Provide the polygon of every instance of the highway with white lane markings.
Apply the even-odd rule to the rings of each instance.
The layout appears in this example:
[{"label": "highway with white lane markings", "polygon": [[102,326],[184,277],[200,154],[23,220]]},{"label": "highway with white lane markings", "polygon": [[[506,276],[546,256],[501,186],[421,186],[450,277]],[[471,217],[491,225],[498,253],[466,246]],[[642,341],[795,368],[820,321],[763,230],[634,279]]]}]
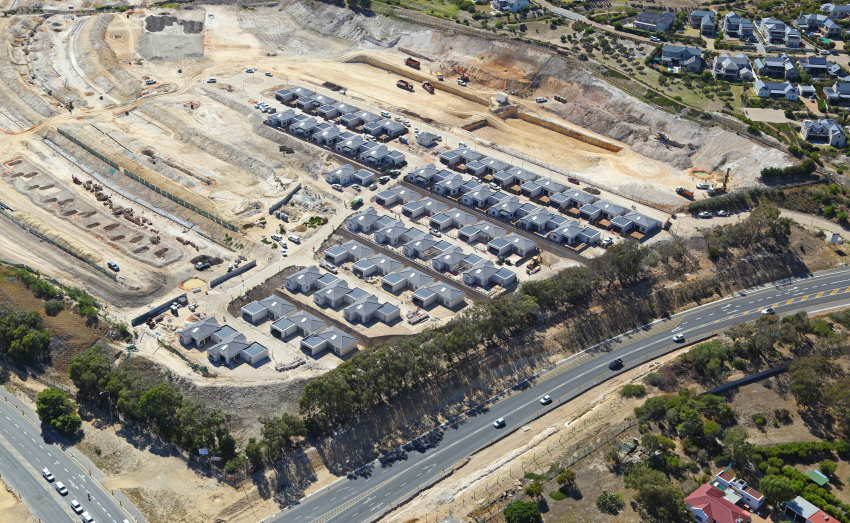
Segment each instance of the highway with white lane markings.
[{"label": "highway with white lane markings", "polygon": [[[766,308],[773,308],[778,315],[791,314],[799,310],[818,312],[850,305],[850,268],[840,268],[792,279],[745,291],[638,328],[572,357],[485,406],[467,413],[457,420],[421,436],[418,443],[397,449],[389,460],[376,460],[361,467],[356,474],[341,478],[330,486],[305,498],[266,520],[277,523],[367,522],[376,520],[387,511],[413,496],[421,489],[437,481],[463,459],[489,445],[492,440],[509,434],[531,421],[626,369],[630,369],[682,346],[671,339],[674,334],[685,336],[685,344],[696,343],[741,322],[755,321]],[[623,359],[623,369],[610,370],[607,363],[616,358]],[[540,405],[539,398],[550,394],[554,401],[548,406]],[[493,420],[505,417],[506,425],[500,429],[493,427]]]}]

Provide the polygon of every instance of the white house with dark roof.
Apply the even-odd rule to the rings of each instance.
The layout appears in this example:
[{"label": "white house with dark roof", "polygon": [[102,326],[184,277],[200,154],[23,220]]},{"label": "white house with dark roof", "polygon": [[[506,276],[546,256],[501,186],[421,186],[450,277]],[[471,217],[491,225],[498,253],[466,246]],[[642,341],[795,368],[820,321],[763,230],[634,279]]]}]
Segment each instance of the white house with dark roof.
[{"label": "white house with dark roof", "polygon": [[832,119],[822,119],[817,121],[808,120],[804,120],[801,130],[802,137],[807,141],[814,144],[827,144],[834,147],[843,147],[846,143],[846,136],[841,125],[840,125]]},{"label": "white house with dark roof", "polygon": [[324,174],[326,182],[333,184],[337,184],[344,185],[352,182],[354,173],[358,170],[352,165],[346,164],[341,167],[327,172]]},{"label": "white house with dark roof", "polygon": [[476,286],[487,287],[494,284],[506,287],[517,281],[516,273],[510,269],[497,267],[490,260],[482,260],[464,271],[462,275],[462,279],[464,283],[471,286]]},{"label": "white house with dark roof", "polygon": [[805,14],[801,11],[799,17],[793,21],[794,26],[800,31],[805,33],[823,30],[823,34],[828,38],[836,38],[841,36],[842,32],[841,26],[828,16],[823,14]]},{"label": "white house with dark roof", "polygon": [[581,207],[588,204],[591,204],[598,201],[598,197],[584,191],[575,189],[573,190],[569,190],[564,193],[568,199],[567,207]]},{"label": "white house with dark roof", "polygon": [[572,245],[583,242],[592,245],[601,240],[601,232],[597,229],[589,227],[582,227],[575,221],[569,220],[556,229],[548,233],[547,238],[557,243],[563,243],[568,245]]},{"label": "white house with dark roof", "polygon": [[270,332],[272,336],[284,340],[298,332],[296,325],[290,318],[281,318],[270,325]]},{"label": "white house with dark roof", "polygon": [[634,28],[652,32],[662,32],[670,30],[675,20],[675,14],[668,12],[656,13],[644,11],[638,14],[636,19],[632,24]]},{"label": "white house with dark roof", "polygon": [[257,323],[266,318],[268,314],[268,310],[257,301],[254,301],[241,307],[240,312],[243,318],[252,323]]},{"label": "white house with dark roof", "polygon": [[420,132],[416,137],[416,142],[420,145],[424,147],[430,147],[436,145],[438,141],[438,136],[432,133],[428,132]]},{"label": "white house with dark roof", "polygon": [[444,242],[430,235],[427,235],[423,237],[415,239],[402,245],[402,251],[404,255],[413,258],[419,258],[426,259],[437,253],[432,251],[435,246]]},{"label": "white house with dark roof", "polygon": [[486,185],[480,185],[479,187],[465,194],[461,198],[461,202],[465,205],[478,208],[485,207],[496,202],[491,200],[497,193],[488,188]]},{"label": "white house with dark roof", "polygon": [[569,195],[568,197],[566,193],[557,193],[552,195],[549,199],[549,206],[562,210],[565,208],[569,207],[570,201]]},{"label": "white house with dark roof", "polygon": [[324,259],[336,265],[349,260],[356,261],[364,257],[374,255],[373,250],[353,240],[351,240],[341,245],[336,245],[329,248],[324,251]]},{"label": "white house with dark roof", "polygon": [[463,147],[442,153],[439,158],[442,163],[451,166],[462,164],[467,164],[482,159],[484,155],[476,152],[469,148]]},{"label": "white house with dark roof", "polygon": [[355,137],[337,142],[334,148],[335,151],[346,156],[355,156],[363,150],[367,142],[359,136],[355,136]]},{"label": "white house with dark roof", "polygon": [[327,120],[332,119],[347,114],[357,112],[358,109],[354,106],[341,102],[336,102],[338,103],[324,105],[316,109],[316,115]]},{"label": "white house with dark roof", "polygon": [[474,224],[465,226],[458,231],[458,240],[471,244],[478,242],[488,242],[495,238],[499,238],[505,235],[507,231],[502,227],[486,221],[480,221]]},{"label": "white house with dark roof", "polygon": [[778,19],[768,17],[761,20],[758,25],[758,29],[764,39],[768,44],[781,45],[786,47],[797,48],[801,46],[801,37],[799,32]]},{"label": "white house with dark roof", "polygon": [[475,254],[467,254],[459,247],[454,247],[443,252],[431,259],[432,266],[435,270],[449,272],[453,274],[457,274],[462,271],[477,264],[483,260],[481,257]]},{"label": "white house with dark roof", "polygon": [[182,330],[178,334],[178,338],[181,344],[187,346],[193,344],[198,347],[200,347],[209,342],[213,334],[221,328],[214,317],[210,316],[206,318],[190,325]]},{"label": "white house with dark roof", "polygon": [[272,126],[277,127],[281,127],[286,128],[294,119],[298,115],[293,109],[289,108],[283,111],[270,114],[267,118],[267,123]]},{"label": "white house with dark roof", "polygon": [[466,181],[459,173],[445,178],[433,186],[433,190],[437,193],[446,196],[457,196],[460,192],[461,188]]},{"label": "white house with dark roof", "polygon": [[494,204],[489,208],[487,212],[489,215],[502,220],[512,221],[516,217],[519,210],[524,204],[515,196],[504,195],[505,197]]},{"label": "white house with dark roof", "polygon": [[439,182],[449,177],[459,176],[445,169],[440,169],[434,164],[428,163],[422,167],[414,170],[409,173],[405,177],[406,180],[417,185],[426,186]]},{"label": "white house with dark roof", "polygon": [[416,269],[406,267],[393,273],[385,275],[382,279],[382,287],[392,293],[396,293],[404,289],[409,288],[413,290],[417,290],[421,287],[429,285],[434,281],[433,277]]},{"label": "white house with dark roof", "polygon": [[347,128],[352,129],[362,126],[367,123],[382,119],[380,117],[364,110],[354,112],[341,115],[339,119],[339,123]]},{"label": "white house with dark roof", "polygon": [[287,301],[276,295],[272,295],[258,302],[260,305],[266,309],[266,316],[273,321],[291,314],[296,311],[296,307]]},{"label": "white house with dark roof", "polygon": [[353,232],[362,232],[367,233],[374,229],[376,223],[380,220],[380,216],[375,208],[370,207],[365,210],[348,218],[346,221],[346,227]]},{"label": "white house with dark roof", "polygon": [[781,79],[792,80],[799,78],[799,72],[794,59],[785,53],[779,53],[776,57],[770,56],[762,58],[757,58],[753,63],[753,67],[756,74],[760,77],[764,76]]},{"label": "white house with dark roof", "polygon": [[276,91],[275,96],[276,100],[287,103],[292,102],[301,97],[311,96],[316,93],[303,87],[291,87]]},{"label": "white house with dark roof", "polygon": [[749,82],[753,80],[755,76],[752,64],[748,56],[740,52],[733,56],[728,53],[723,53],[715,58],[712,73],[715,78],[728,81],[744,81]]},{"label": "white house with dark roof", "polygon": [[614,217],[611,221],[609,228],[614,231],[622,235],[635,231],[644,235],[648,235],[661,228],[663,222],[634,211],[632,211],[622,216]]},{"label": "white house with dark roof", "polygon": [[407,203],[402,206],[402,214],[408,218],[415,219],[423,216],[432,216],[448,209],[448,205],[428,197],[419,200],[413,201]]},{"label": "white house with dark roof", "polygon": [[309,137],[316,129],[320,123],[314,118],[310,117],[299,121],[293,121],[288,128],[289,132],[303,138]]},{"label": "white house with dark roof", "polygon": [[418,200],[422,198],[422,194],[400,186],[392,189],[382,191],[375,195],[375,202],[379,205],[387,207],[400,203],[402,205],[412,201]]},{"label": "white house with dark roof", "polygon": [[438,283],[427,287],[421,287],[411,295],[411,301],[418,307],[426,308],[436,303],[450,309],[454,309],[464,302],[464,292],[452,286],[442,283]]},{"label": "white house with dark roof", "polygon": [[512,254],[516,254],[522,257],[532,253],[536,251],[538,247],[536,242],[514,233],[500,238],[495,238],[488,243],[488,252],[497,256],[504,257]]},{"label": "white house with dark roof", "polygon": [[516,167],[511,167],[507,169],[493,174],[493,182],[498,184],[503,187],[509,187],[515,184],[521,185],[527,182],[537,180],[540,176],[530,171]]},{"label": "white house with dark roof", "polygon": [[374,274],[385,275],[395,271],[403,267],[402,263],[383,255],[379,255],[371,258],[363,259],[359,261],[352,266],[352,273],[361,278],[366,278]]},{"label": "white house with dark roof", "polygon": [[832,87],[823,87],[823,92],[830,104],[835,105],[842,105],[840,106],[850,105],[850,83],[846,83],[837,81]]},{"label": "white house with dark roof", "polygon": [[799,59],[798,62],[799,67],[811,76],[815,78],[820,77],[828,76],[830,67],[837,64],[830,62],[825,58],[821,56],[813,56]]},{"label": "white house with dark roof", "polygon": [[334,127],[314,132],[310,139],[314,143],[321,145],[331,146],[340,140],[341,132],[338,128]]},{"label": "white house with dark roof", "polygon": [[291,292],[300,292],[304,293],[308,292],[316,286],[316,282],[322,277],[322,274],[318,267],[314,266],[309,266],[285,278],[285,288]]},{"label": "white house with dark roof", "polygon": [[314,111],[322,106],[338,103],[336,99],[320,94],[311,94],[313,95],[299,97],[295,102],[297,108],[303,111]]},{"label": "white house with dark roof", "polygon": [[821,5],[820,9],[822,13],[834,19],[842,19],[847,18],[850,14],[850,4],[838,5],[827,3]]},{"label": "white house with dark roof", "polygon": [[316,305],[320,307],[324,307],[337,308],[345,302],[345,296],[352,290],[344,280],[336,280],[336,281],[324,287],[313,295],[313,300]]},{"label": "white house with dark roof", "polygon": [[442,231],[451,228],[461,228],[476,221],[476,217],[463,211],[455,209],[450,209],[443,212],[431,216],[429,223],[429,227]]},{"label": "white house with dark roof", "polygon": [[239,337],[207,348],[207,357],[212,362],[216,362],[223,361],[226,365],[230,365],[238,360],[242,351],[251,345],[246,341],[244,336],[239,335]]},{"label": "white house with dark roof", "polygon": [[287,318],[295,324],[298,334],[303,337],[307,337],[325,328],[327,324],[322,320],[311,314],[305,311],[300,311]]},{"label": "white house with dark roof", "polygon": [[789,81],[781,82],[765,82],[759,79],[752,83],[752,91],[758,96],[764,98],[784,98],[788,100],[798,100],[799,96],[795,87]]},{"label": "white house with dark roof", "polygon": [[617,216],[622,216],[629,210],[624,207],[603,200],[599,200],[593,204],[601,213],[601,218],[610,220]]}]

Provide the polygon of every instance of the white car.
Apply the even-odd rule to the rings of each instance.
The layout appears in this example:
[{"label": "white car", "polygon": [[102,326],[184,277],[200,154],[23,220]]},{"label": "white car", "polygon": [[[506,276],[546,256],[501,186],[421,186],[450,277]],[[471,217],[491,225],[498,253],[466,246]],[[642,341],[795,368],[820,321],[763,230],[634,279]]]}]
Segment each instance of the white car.
[{"label": "white car", "polygon": [[217,82],[216,78],[210,78],[205,82],[210,83],[217,83]]},{"label": "white car", "polygon": [[604,238],[600,243],[600,245],[604,247],[608,247],[614,244],[614,243],[613,239],[609,238]]},{"label": "white car", "polygon": [[419,129],[418,127],[414,127],[414,131],[415,133],[419,133]]},{"label": "white car", "polygon": [[82,513],[83,511],[82,505],[76,500],[71,500],[70,505],[73,511],[78,514]]},{"label": "white car", "polygon": [[550,404],[552,400],[550,395],[546,395],[540,399],[540,403],[544,405]]},{"label": "white car", "polygon": [[56,490],[63,496],[68,494],[68,491],[64,484],[60,482],[56,482],[55,487]]},{"label": "white car", "polygon": [[381,111],[381,116],[385,118],[390,118],[392,114],[387,111]]},{"label": "white car", "polygon": [[716,212],[716,216],[721,217],[726,217],[730,216],[730,213],[724,210],[720,210]]},{"label": "white car", "polygon": [[672,337],[673,341],[679,343],[684,342],[685,340],[684,336],[681,334],[677,334]]},{"label": "white car", "polygon": [[94,523],[94,519],[88,512],[84,512],[81,514],[81,518],[84,523]]},{"label": "white car", "polygon": [[761,313],[762,315],[766,315],[775,314],[775,309],[771,308],[767,308],[761,311]]},{"label": "white car", "polygon": [[652,36],[650,38],[651,43],[652,42],[660,42],[660,39],[658,37]]},{"label": "white car", "polygon": [[708,190],[710,187],[710,185],[706,183],[700,183],[696,185],[696,189],[701,190]]},{"label": "white car", "polygon": [[281,235],[277,234],[271,234],[270,236],[273,241],[279,242],[283,239]]},{"label": "white car", "polygon": [[288,255],[288,253],[286,249],[280,249],[280,253],[282,257],[287,257]]},{"label": "white car", "polygon": [[403,123],[404,126],[409,127],[411,126],[411,124],[409,120],[404,120]]},{"label": "white car", "polygon": [[820,50],[820,55],[826,56],[831,54],[829,50]]},{"label": "white car", "polygon": [[464,81],[460,79],[458,79],[458,85],[463,86],[467,86],[467,82]]},{"label": "white car", "polygon": [[343,187],[339,184],[332,184],[331,187],[336,190],[341,191],[343,191]]},{"label": "white car", "polygon": [[265,76],[269,77],[273,77],[273,74],[270,72],[264,72]]},{"label": "white car", "polygon": [[55,478],[54,477],[49,471],[49,470],[45,468],[45,469],[42,470],[42,476],[49,482],[53,482]]},{"label": "white car", "polygon": [[494,422],[493,424],[495,428],[500,428],[505,426],[506,424],[505,420],[504,418],[500,418],[495,421]]},{"label": "white car", "polygon": [[394,119],[395,121],[400,122],[404,119],[403,118],[399,116],[396,116]]}]

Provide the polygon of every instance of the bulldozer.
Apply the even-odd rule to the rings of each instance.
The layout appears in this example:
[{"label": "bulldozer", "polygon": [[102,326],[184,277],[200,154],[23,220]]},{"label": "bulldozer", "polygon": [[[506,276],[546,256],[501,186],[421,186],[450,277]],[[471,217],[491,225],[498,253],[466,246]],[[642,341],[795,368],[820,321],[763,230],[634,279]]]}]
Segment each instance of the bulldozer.
[{"label": "bulldozer", "polygon": [[530,261],[526,264],[526,273],[529,275],[533,274],[539,271],[542,266],[542,254],[535,255],[537,256],[532,257]]}]

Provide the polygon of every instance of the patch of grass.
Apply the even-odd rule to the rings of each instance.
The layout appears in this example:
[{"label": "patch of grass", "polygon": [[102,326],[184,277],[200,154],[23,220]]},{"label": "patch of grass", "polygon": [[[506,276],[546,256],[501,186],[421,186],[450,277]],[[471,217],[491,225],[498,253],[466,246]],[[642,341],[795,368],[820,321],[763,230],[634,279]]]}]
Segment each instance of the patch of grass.
[{"label": "patch of grass", "polygon": [[553,499],[557,501],[560,501],[568,498],[568,496],[564,493],[559,490],[549,492],[549,496]]}]

